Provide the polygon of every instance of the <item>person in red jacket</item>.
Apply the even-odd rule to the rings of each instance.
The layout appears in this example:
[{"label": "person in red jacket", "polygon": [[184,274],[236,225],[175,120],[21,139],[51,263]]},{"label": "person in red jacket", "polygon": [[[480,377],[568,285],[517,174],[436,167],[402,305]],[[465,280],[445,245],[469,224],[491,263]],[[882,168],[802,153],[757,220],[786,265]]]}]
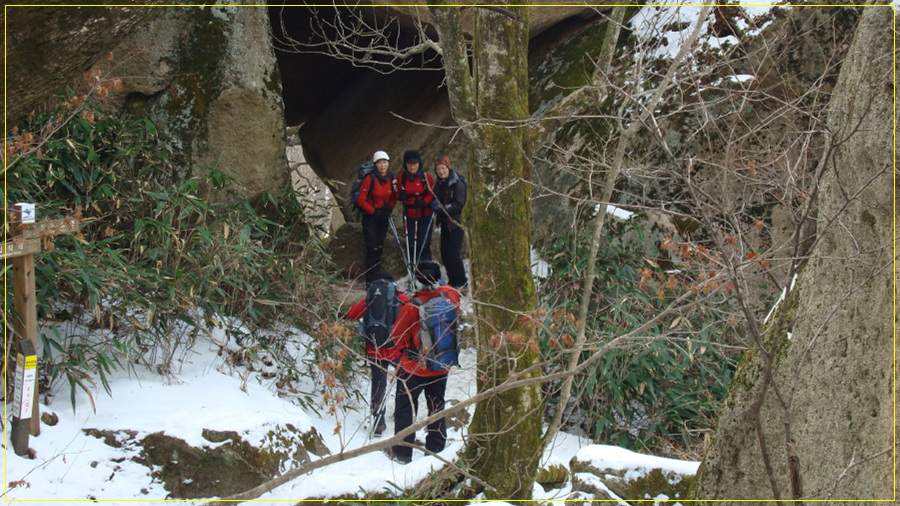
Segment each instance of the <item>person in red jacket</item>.
[{"label": "person in red jacket", "polygon": [[389,169],[389,157],[385,151],[376,151],[373,156],[375,171],[370,175],[365,177],[361,183],[357,200],[357,205],[362,211],[362,224],[364,240],[366,249],[365,258],[366,278],[367,282],[371,280],[371,276],[379,270],[386,236],[393,207],[397,201],[397,194],[394,184],[394,179]]},{"label": "person in red jacket", "polygon": [[409,150],[404,153],[404,163],[405,169],[397,177],[398,198],[404,205],[404,219],[407,237],[407,256],[411,268],[415,269],[418,263],[424,261],[431,261],[432,257],[431,248],[431,234],[433,210],[430,205],[434,198],[432,191],[434,184],[433,176],[422,169],[422,159],[418,150]]},{"label": "person in red jacket", "polygon": [[[399,347],[385,347],[379,348],[367,343],[366,348],[366,357],[371,369],[371,380],[370,407],[374,429],[373,433],[375,437],[380,437],[385,429],[385,399],[388,382],[388,377],[391,368],[397,365],[401,352]],[[350,307],[347,313],[347,319],[358,320],[364,318],[367,300],[364,299]],[[389,271],[378,271],[372,277],[372,281],[383,279],[393,282],[393,277]],[[407,303],[410,299],[398,288],[397,296],[401,304]]]},{"label": "person in red jacket", "polygon": [[[419,394],[424,393],[429,416],[444,409],[448,370],[430,370],[424,360],[420,360],[415,350],[421,349],[421,325],[418,305],[411,301],[403,304],[393,328],[392,333],[398,349],[402,350],[397,368],[398,379],[395,399],[394,430],[395,435],[410,426],[415,419],[418,408]],[[447,285],[440,285],[440,268],[435,262],[425,261],[420,263],[417,272],[417,279],[423,286],[413,297],[423,302],[443,294],[456,306],[457,314],[459,314],[460,297],[458,291]],[[426,450],[435,453],[442,451],[446,444],[446,420],[442,418],[428,424],[425,445]],[[405,445],[395,445],[387,452],[392,459],[405,464],[412,461],[412,447]],[[415,442],[415,433],[405,436],[403,442],[411,444]]]}]

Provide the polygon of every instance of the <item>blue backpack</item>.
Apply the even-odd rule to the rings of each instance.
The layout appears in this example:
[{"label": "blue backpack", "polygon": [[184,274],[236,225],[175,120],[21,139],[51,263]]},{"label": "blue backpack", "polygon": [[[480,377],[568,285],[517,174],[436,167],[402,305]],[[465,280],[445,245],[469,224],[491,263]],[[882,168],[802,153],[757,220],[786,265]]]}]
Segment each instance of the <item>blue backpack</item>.
[{"label": "blue backpack", "polygon": [[459,342],[457,334],[457,313],[455,305],[449,300],[445,294],[441,294],[426,301],[415,298],[411,301],[418,306],[421,324],[421,345],[420,354],[426,362],[429,369],[437,371],[449,370],[453,366],[459,366]]}]

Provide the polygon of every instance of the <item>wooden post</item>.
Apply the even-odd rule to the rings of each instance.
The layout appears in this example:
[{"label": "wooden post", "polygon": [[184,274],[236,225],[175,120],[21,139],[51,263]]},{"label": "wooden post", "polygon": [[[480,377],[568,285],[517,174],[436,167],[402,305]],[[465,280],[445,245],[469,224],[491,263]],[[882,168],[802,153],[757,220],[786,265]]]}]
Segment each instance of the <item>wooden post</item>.
[{"label": "wooden post", "polygon": [[33,204],[16,204],[7,217],[9,228],[9,240],[3,243],[1,256],[4,260],[12,258],[13,274],[14,306],[18,317],[13,322],[17,354],[15,397],[11,439],[15,452],[19,455],[28,455],[28,435],[36,436],[40,434],[39,390],[37,383],[37,312],[35,280],[35,254],[41,252],[42,240],[59,234],[78,232],[79,220],[73,217],[35,224],[35,208]]},{"label": "wooden post", "polygon": [[[14,330],[19,341],[25,340],[31,343],[34,350],[38,350],[37,335],[37,314],[35,280],[35,261],[33,253],[27,253],[22,255],[13,257],[13,278],[14,306],[18,317],[14,322]],[[37,375],[35,375],[33,388],[32,411],[30,419],[30,434],[37,437],[40,433],[40,416],[38,400]],[[10,236],[15,240],[15,236],[24,235],[27,225],[23,224],[22,216],[24,207],[16,203],[10,225]],[[32,213],[32,222],[34,217]]]}]

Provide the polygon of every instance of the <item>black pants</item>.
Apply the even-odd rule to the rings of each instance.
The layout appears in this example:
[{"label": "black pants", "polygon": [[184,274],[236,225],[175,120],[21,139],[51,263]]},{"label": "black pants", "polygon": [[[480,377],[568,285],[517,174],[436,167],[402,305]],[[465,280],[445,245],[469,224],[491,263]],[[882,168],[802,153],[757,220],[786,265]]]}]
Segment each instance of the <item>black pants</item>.
[{"label": "black pants", "polygon": [[444,223],[441,228],[440,247],[441,257],[447,272],[448,278],[448,284],[456,288],[460,288],[468,282],[462,258],[460,254],[465,233],[463,229],[455,224],[446,225]]},{"label": "black pants", "polygon": [[410,263],[413,268],[423,261],[432,261],[431,247],[432,227],[437,224],[431,223],[432,216],[417,218],[406,218],[406,228],[408,255]]},{"label": "black pants", "polygon": [[385,426],[385,421],[386,392],[390,371],[390,367],[396,365],[395,361],[376,359],[369,357],[367,359],[369,363],[371,371],[371,383],[370,410],[372,415],[374,427]]},{"label": "black pants", "polygon": [[[429,416],[444,409],[447,375],[435,377],[423,377],[411,375],[401,370],[398,373],[398,381],[396,393],[395,420],[395,435],[412,424],[415,419],[417,412],[419,394],[424,392]],[[441,452],[445,448],[447,434],[445,418],[441,418],[427,425],[425,446],[428,451],[435,453]],[[401,459],[409,461],[412,456],[412,448],[407,446],[393,446],[392,450],[393,454]],[[415,443],[415,433],[407,435],[403,440],[408,443]]]},{"label": "black pants", "polygon": [[389,225],[390,217],[377,217],[363,213],[362,220],[362,227],[366,251],[365,256],[366,280],[371,281],[373,274],[379,270],[384,247],[384,243]]}]

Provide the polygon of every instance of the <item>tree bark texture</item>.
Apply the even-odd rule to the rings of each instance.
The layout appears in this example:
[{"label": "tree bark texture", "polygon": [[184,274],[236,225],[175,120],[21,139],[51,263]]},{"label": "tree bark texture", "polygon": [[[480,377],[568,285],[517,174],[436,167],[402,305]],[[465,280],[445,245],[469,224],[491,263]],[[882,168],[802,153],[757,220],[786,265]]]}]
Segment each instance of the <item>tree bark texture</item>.
[{"label": "tree bark texture", "polygon": [[[432,8],[441,43],[454,117],[471,141],[468,163],[469,199],[465,221],[467,225],[479,350],[478,367],[479,391],[483,391],[536,364],[539,359],[530,346],[536,335],[528,317],[536,309],[537,299],[530,266],[530,181],[532,133],[525,125],[529,115],[527,69],[528,33],[528,7],[509,7],[502,9],[477,8],[470,66],[462,33],[458,28],[458,8]],[[479,403],[469,429],[469,442],[464,457],[476,476],[495,488],[488,496],[506,499],[530,499],[539,457],[542,406],[539,385],[532,385],[509,391]]]},{"label": "tree bark texture", "polygon": [[[896,391],[894,355],[895,318],[892,312],[897,279],[893,249],[896,177],[892,136],[896,121],[893,110],[892,9],[886,6],[865,7],[854,41],[845,60],[827,114],[832,156],[823,159],[816,246],[788,296],[764,328],[764,342],[774,368],[767,372],[764,353],[750,351],[734,377],[714,442],[701,465],[694,498],[721,501],[791,499],[800,491],[801,499],[834,501],[889,500],[893,498],[894,402]],[[771,470],[767,470],[761,455],[768,453]]]}]

